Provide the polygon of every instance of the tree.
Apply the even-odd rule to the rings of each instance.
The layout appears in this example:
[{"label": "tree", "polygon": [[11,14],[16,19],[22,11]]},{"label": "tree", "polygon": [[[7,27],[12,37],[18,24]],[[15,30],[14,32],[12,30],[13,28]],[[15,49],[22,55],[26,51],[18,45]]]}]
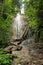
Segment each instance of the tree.
[{"label": "tree", "polygon": [[25,15],[27,16],[28,20],[28,27],[32,27],[34,29],[35,35],[36,40],[39,41],[40,39],[40,37],[42,37],[41,39],[43,39],[42,30],[43,28],[43,24],[42,26],[43,22],[42,23],[43,19],[43,1],[41,0],[25,0]]},{"label": "tree", "polygon": [[[16,14],[15,13],[19,12],[18,11],[20,6],[19,5],[19,0],[0,0],[0,5],[1,3],[0,10],[0,45],[3,45],[1,46],[5,45],[5,46],[9,44],[8,42],[10,39],[10,27],[12,23],[11,24],[12,19],[11,21],[11,15],[12,17],[14,13],[14,15],[15,17]],[[15,7],[17,10],[17,11],[15,11]],[[15,4],[13,4],[14,1]],[[14,5],[14,10],[13,8]],[[13,12],[12,11],[13,9]]]}]

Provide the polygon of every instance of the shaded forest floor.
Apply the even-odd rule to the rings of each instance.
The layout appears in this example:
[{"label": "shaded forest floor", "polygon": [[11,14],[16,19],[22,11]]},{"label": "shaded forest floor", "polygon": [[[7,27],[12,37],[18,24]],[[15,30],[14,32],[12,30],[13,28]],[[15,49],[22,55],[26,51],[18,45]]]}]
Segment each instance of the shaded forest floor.
[{"label": "shaded forest floor", "polygon": [[[11,45],[8,47],[4,49],[10,50],[9,49],[12,50],[12,53],[11,53],[13,57],[12,65],[43,65],[43,50],[42,52],[43,49],[39,49],[39,48],[34,49],[33,46],[35,43],[34,44],[34,39],[31,38],[31,39],[26,40],[22,42],[23,43],[18,46]],[[28,43],[29,43],[29,44],[28,45]],[[10,49],[10,48],[11,48],[12,49]]]}]

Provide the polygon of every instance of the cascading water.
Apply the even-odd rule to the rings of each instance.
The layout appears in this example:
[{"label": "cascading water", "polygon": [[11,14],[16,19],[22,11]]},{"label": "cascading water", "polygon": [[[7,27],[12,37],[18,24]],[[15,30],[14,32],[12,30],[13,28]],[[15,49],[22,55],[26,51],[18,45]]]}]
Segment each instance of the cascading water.
[{"label": "cascading water", "polygon": [[[22,1],[21,8],[21,12],[20,10],[21,13],[21,14],[19,12],[18,14],[17,12],[17,15],[15,19],[15,21],[16,33],[16,38],[19,39],[20,37],[21,25],[21,15],[24,14],[24,3]],[[25,0],[21,0],[23,1]]]},{"label": "cascading water", "polygon": [[21,26],[20,17],[21,19],[20,13],[17,13],[16,19],[15,20],[16,32],[16,38],[20,38],[20,30]]}]

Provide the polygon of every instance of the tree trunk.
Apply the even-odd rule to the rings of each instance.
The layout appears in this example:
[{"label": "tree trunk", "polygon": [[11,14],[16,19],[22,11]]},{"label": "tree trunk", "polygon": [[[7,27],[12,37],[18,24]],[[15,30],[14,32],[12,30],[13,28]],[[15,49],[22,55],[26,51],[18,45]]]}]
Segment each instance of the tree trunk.
[{"label": "tree trunk", "polygon": [[1,14],[3,17],[4,9],[4,1],[6,0],[2,0],[2,7]]}]

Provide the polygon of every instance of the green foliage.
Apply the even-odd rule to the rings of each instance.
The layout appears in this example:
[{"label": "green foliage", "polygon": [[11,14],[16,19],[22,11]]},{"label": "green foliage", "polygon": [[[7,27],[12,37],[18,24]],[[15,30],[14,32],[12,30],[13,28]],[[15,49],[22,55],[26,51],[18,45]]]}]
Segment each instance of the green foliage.
[{"label": "green foliage", "polygon": [[25,0],[25,15],[27,16],[28,20],[28,27],[32,27],[34,29],[35,35],[35,37],[37,33],[37,37],[35,38],[40,38],[40,36],[42,40],[43,39],[42,36],[41,29],[43,29],[43,1],[41,0]]},{"label": "green foliage", "polygon": [[18,1],[14,0],[1,0],[0,3],[1,7],[0,5],[0,42],[1,48],[4,44],[6,47],[9,43],[8,42],[10,39],[10,27],[12,23],[11,22],[11,16],[15,15],[13,16],[15,16],[19,10],[20,6],[20,2],[17,0]]},{"label": "green foliage", "polygon": [[12,3],[13,4],[12,7],[12,12],[16,15],[18,11],[19,13],[20,9],[20,0],[13,0]]},{"label": "green foliage", "polygon": [[8,16],[11,15],[12,15],[13,11],[12,13],[12,8],[13,2],[12,4],[13,0],[5,0],[4,7],[4,13],[8,15]]},{"label": "green foliage", "polygon": [[[0,45],[3,45],[1,44],[5,45],[4,44],[7,45],[8,40],[9,42],[10,36],[10,29],[11,21],[10,17],[6,17],[8,18],[5,20],[1,17],[0,18]],[[6,43],[7,44],[5,44],[5,43]]]},{"label": "green foliage", "polygon": [[12,56],[10,54],[6,54],[1,47],[0,52],[0,65],[11,65],[12,61]]},{"label": "green foliage", "polygon": [[41,29],[40,38],[39,40],[43,42],[43,29],[42,31]]}]

